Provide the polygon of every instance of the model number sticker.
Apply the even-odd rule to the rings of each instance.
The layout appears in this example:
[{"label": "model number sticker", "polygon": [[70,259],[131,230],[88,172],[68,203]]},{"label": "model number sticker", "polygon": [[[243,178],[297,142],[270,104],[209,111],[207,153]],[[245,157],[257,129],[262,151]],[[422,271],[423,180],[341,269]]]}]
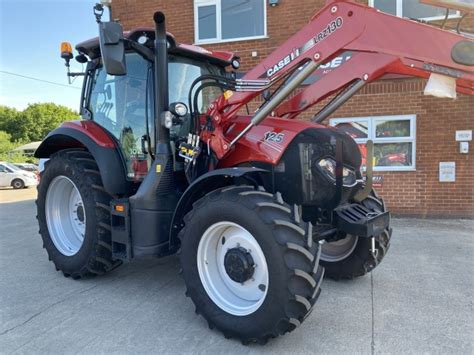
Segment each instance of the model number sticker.
[{"label": "model number sticker", "polygon": [[264,140],[267,141],[271,142],[280,143],[282,142],[284,138],[284,134],[283,133],[279,133],[268,131],[270,132],[266,132],[264,136]]},{"label": "model number sticker", "polygon": [[322,31],[314,38],[315,44],[316,44],[327,38],[330,35],[338,29],[343,26],[343,20],[341,17],[337,17],[337,18],[327,25],[327,27]]}]

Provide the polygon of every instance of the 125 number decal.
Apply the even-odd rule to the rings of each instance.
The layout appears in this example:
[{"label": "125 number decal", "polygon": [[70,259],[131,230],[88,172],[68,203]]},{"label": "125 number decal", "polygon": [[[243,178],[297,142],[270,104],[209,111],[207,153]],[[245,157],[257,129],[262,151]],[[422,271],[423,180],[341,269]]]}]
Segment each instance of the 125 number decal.
[{"label": "125 number decal", "polygon": [[284,138],[284,134],[283,133],[279,133],[268,131],[270,132],[266,132],[264,136],[264,140],[267,141],[278,143],[280,143],[282,142]]}]

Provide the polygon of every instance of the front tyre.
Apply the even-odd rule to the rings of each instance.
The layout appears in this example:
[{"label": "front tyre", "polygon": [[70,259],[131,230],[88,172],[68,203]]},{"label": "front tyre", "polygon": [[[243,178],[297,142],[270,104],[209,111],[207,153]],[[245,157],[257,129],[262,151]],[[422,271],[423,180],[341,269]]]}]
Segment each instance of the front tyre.
[{"label": "front tyre", "polygon": [[112,259],[110,225],[110,212],[109,207],[111,196],[105,192],[97,165],[91,154],[87,151],[75,150],[64,150],[53,155],[42,175],[41,181],[38,187],[37,214],[43,245],[58,271],[62,271],[65,277],[70,276],[74,279],[105,273],[121,263]]},{"label": "front tyre", "polygon": [[19,179],[14,179],[11,184],[11,186],[15,189],[23,189],[25,186],[25,184],[23,180]]},{"label": "front tyre", "polygon": [[197,312],[205,318],[211,328],[216,327],[227,337],[239,338],[243,343],[255,342],[264,343],[269,339],[293,330],[309,315],[319,295],[323,271],[319,264],[319,244],[312,242],[312,225],[302,221],[297,206],[291,207],[283,201],[280,194],[275,195],[247,186],[230,186],[213,191],[195,203],[192,210],[185,216],[185,226],[180,233],[181,245],[181,262],[188,295],[195,304]]},{"label": "front tyre", "polygon": [[[344,238],[331,242],[326,242],[321,245],[321,265],[325,267],[325,275],[330,278],[337,280],[342,279],[350,279],[365,275],[379,265],[387,253],[390,246],[391,228],[389,227],[379,235],[375,237],[375,252],[373,252],[372,238],[365,238],[347,234]],[[368,208],[378,212],[386,212],[385,204],[382,199],[377,196],[374,189],[369,196],[360,203]]]}]

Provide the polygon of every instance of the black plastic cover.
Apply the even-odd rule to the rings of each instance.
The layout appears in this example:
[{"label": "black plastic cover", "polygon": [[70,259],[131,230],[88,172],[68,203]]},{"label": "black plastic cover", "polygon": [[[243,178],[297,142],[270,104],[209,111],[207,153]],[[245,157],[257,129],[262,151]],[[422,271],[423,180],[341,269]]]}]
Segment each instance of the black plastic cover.
[{"label": "black plastic cover", "polygon": [[469,66],[474,66],[474,42],[466,40],[462,40],[453,46],[451,53],[452,58],[456,63]]}]

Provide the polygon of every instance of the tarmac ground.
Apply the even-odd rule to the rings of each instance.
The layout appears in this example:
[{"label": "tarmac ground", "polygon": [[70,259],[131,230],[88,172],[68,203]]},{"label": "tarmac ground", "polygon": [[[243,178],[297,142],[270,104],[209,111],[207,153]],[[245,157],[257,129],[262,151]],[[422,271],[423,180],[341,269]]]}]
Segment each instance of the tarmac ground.
[{"label": "tarmac ground", "polygon": [[300,327],[291,333],[270,341],[266,346],[254,345],[244,346],[238,341],[225,339],[218,331],[209,329],[205,320],[195,314],[192,302],[184,296],[185,285],[178,275],[179,265],[176,257],[134,261],[100,277],[76,281],[63,277],[49,261],[37,231],[35,200],[36,188],[22,190],[0,189],[0,353],[270,353],[274,354],[303,353],[321,354],[350,353],[441,353],[472,354],[474,341],[473,299],[474,245],[474,220],[443,220],[393,219],[394,233],[390,250],[383,262],[369,275],[350,281],[323,280],[323,290],[313,312]]}]

